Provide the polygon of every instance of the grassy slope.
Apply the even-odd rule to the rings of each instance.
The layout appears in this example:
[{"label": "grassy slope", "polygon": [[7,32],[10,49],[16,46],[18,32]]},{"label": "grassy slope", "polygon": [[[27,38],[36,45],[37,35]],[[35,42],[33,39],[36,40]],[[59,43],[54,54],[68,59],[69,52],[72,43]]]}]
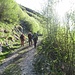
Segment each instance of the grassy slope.
[{"label": "grassy slope", "polygon": [[[39,31],[41,34],[43,31],[43,23],[44,19],[43,19],[42,15],[41,15],[38,13],[30,9],[23,6],[20,6],[24,12],[25,12],[29,15],[27,16],[29,17],[25,18],[25,24],[27,28],[33,32],[35,32]],[[36,29],[35,30],[35,28],[36,28]]]},{"label": "grassy slope", "polygon": [[[3,47],[3,51],[5,52],[0,53],[0,60],[4,59],[10,52],[11,54],[11,51],[15,49],[20,47],[20,45],[16,46],[12,46],[12,45],[13,44],[17,44],[17,42],[19,43],[21,42],[18,40],[18,41],[16,40],[18,39],[19,39],[19,38],[20,34],[20,32],[16,31],[17,30],[18,30],[18,27],[24,26],[25,28],[25,34],[26,32],[27,31],[32,30],[30,31],[35,32],[39,31],[41,34],[43,31],[43,24],[42,26],[43,22],[43,19],[41,15],[36,13],[35,11],[35,13],[30,11],[28,11],[24,6],[24,10],[13,0],[0,0],[0,43],[2,43]],[[12,44],[11,43],[11,41],[8,42],[8,37],[12,37],[14,41],[13,43],[12,41]],[[6,47],[5,43],[6,43],[7,41],[11,48]],[[17,39],[15,37],[16,35],[17,37]],[[16,26],[16,29],[16,30],[15,31],[15,29]],[[29,15],[30,14],[32,15]],[[5,31],[7,32],[4,32]]]}]

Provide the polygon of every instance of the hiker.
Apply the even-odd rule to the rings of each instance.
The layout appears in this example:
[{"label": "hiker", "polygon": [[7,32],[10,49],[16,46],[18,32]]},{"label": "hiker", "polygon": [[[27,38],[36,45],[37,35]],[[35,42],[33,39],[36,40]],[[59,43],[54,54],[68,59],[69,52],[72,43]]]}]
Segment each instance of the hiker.
[{"label": "hiker", "polygon": [[25,37],[23,33],[22,33],[20,37],[21,42],[21,46],[24,46]]},{"label": "hiker", "polygon": [[30,31],[28,34],[28,38],[29,46],[33,45],[32,44],[32,33]]},{"label": "hiker", "polygon": [[33,36],[34,48],[36,48],[36,44],[37,44],[38,37],[37,33],[34,33]]}]

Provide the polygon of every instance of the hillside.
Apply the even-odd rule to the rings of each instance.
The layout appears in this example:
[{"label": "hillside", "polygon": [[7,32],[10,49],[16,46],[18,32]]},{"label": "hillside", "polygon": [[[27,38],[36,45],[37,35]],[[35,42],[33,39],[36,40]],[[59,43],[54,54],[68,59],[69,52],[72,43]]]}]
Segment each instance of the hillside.
[{"label": "hillside", "polygon": [[[39,31],[41,34],[43,31],[43,20],[42,16],[38,13],[28,8],[26,8],[23,6],[19,5],[13,0],[6,0],[8,1],[4,0],[0,0],[0,8],[1,6],[0,11],[0,43],[2,39],[3,40],[6,39],[9,35],[12,36],[13,34],[17,34],[17,35],[18,36],[18,34],[17,33],[19,32],[18,31],[25,33],[29,31],[35,32]],[[16,27],[17,30],[15,30]]]},{"label": "hillside", "polygon": [[[35,11],[21,5],[20,4],[21,9],[26,13],[27,13],[28,16],[25,20],[21,21],[21,24],[24,24],[22,25],[26,27],[22,27],[29,31],[35,32],[39,31],[41,34],[43,32],[43,28],[44,18],[41,14]],[[35,28],[36,28],[36,29],[35,30]]]},{"label": "hillside", "polygon": [[[8,54],[12,52],[10,51],[20,47],[20,45],[16,46],[13,45],[17,43],[17,42],[20,43],[20,42],[19,38],[21,33],[24,33],[27,39],[27,33],[30,31],[34,32],[33,33],[38,31],[38,32],[42,34],[43,33],[45,32],[44,28],[43,24],[44,26],[44,21],[42,20],[44,20],[43,16],[38,13],[37,12],[23,6],[19,5],[13,0],[0,0],[0,43],[3,47],[3,51],[1,55],[0,53],[1,58],[0,56],[0,60],[1,59],[6,58],[4,57],[2,58],[3,54],[7,55]],[[13,40],[9,40],[10,36],[12,39]],[[6,46],[8,43],[9,47]]]}]

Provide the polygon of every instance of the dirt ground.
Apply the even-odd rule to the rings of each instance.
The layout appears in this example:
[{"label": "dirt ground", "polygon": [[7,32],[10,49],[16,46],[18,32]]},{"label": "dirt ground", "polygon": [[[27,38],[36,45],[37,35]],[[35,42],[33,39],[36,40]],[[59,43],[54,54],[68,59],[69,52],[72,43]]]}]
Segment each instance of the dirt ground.
[{"label": "dirt ground", "polygon": [[[37,53],[36,48],[33,47],[33,45],[29,47],[29,46],[26,45],[25,47],[21,47],[21,48],[17,50],[13,53],[7,58],[1,63],[3,64],[0,64],[0,75],[3,75],[4,72],[4,75],[8,75],[6,73],[8,72],[4,71],[7,70],[8,66],[12,64],[14,64],[20,66],[19,69],[20,67],[20,74],[19,75],[32,75],[36,75],[33,70],[34,66],[33,68],[33,64],[35,59],[34,57]],[[14,72],[15,69],[13,67],[13,71],[11,72],[12,74],[9,75],[18,75],[17,73],[16,71],[16,74],[12,73]],[[10,67],[8,71],[10,70],[11,71]],[[10,73],[8,73],[8,74],[9,74]]]}]

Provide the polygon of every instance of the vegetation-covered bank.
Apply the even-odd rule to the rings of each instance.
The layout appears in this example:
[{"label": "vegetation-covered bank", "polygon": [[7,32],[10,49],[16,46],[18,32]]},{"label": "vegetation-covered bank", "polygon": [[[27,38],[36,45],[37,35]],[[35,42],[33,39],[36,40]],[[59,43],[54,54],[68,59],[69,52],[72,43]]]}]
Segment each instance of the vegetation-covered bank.
[{"label": "vegetation-covered bank", "polygon": [[58,0],[48,0],[48,4],[47,5],[49,6],[45,7],[45,11],[43,12],[46,12],[45,17],[47,17],[47,21],[46,19],[47,25],[47,33],[48,33],[46,37],[42,42],[40,46],[38,47],[37,52],[38,50],[38,55],[36,56],[36,60],[34,66],[36,67],[34,68],[36,73],[38,74],[36,75],[75,75],[75,29],[74,31],[75,27],[75,16],[74,18],[75,14],[75,10],[71,11],[70,9],[68,13],[67,11],[65,15],[64,14],[65,18],[64,16],[65,22],[62,18],[62,22],[61,23],[60,18],[58,18],[57,14],[54,9],[55,5],[55,3],[58,4],[56,3],[60,3],[56,1]]},{"label": "vegetation-covered bank", "polygon": [[74,33],[72,32],[68,34],[68,37],[64,30],[63,28],[57,31],[60,31],[57,33],[57,37],[56,35],[54,39],[52,35],[52,39],[50,34],[50,37],[44,39],[41,44],[38,48],[38,55],[36,56],[36,60],[34,65],[35,67],[35,71],[37,74],[38,75],[43,75],[41,74],[46,75],[51,75],[49,74],[54,75],[74,75],[75,73],[75,57],[74,44],[75,46],[74,39]]},{"label": "vegetation-covered bank", "polygon": [[[0,44],[1,44],[3,49],[2,50],[1,52],[0,50],[0,61],[2,61],[2,59],[6,58],[8,54],[10,54],[12,50],[14,50],[20,47],[20,42],[19,38],[21,33],[24,33],[27,39],[27,33],[30,31],[35,32],[39,31],[38,32],[42,34],[43,32],[43,28],[45,28],[44,26],[44,22],[45,22],[43,18],[43,16],[36,12],[30,9],[29,10],[26,8],[22,6],[17,4],[14,0],[0,0]],[[12,38],[12,40],[9,39]]]},{"label": "vegetation-covered bank", "polygon": [[[21,32],[26,33],[28,31],[37,32],[38,30],[41,34],[43,31],[43,19],[41,15],[39,13],[37,16],[37,12],[35,15],[33,12],[33,10],[29,9],[30,10],[26,10],[26,8],[21,6],[22,5],[18,5],[14,0],[6,0],[8,1],[4,0],[0,0],[0,34],[3,34],[4,34],[4,35],[1,35],[0,37],[5,36],[5,35],[3,32],[5,31],[3,30],[8,31],[6,32],[12,34],[14,29],[15,28],[19,26],[20,28],[22,26],[23,27],[23,31]],[[41,23],[40,21],[41,19]]]}]

